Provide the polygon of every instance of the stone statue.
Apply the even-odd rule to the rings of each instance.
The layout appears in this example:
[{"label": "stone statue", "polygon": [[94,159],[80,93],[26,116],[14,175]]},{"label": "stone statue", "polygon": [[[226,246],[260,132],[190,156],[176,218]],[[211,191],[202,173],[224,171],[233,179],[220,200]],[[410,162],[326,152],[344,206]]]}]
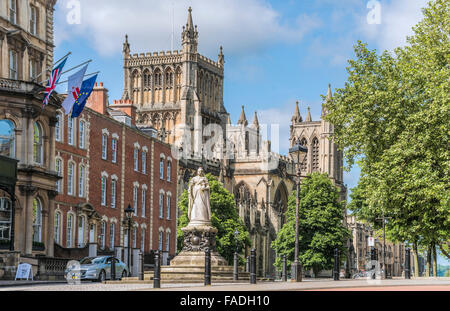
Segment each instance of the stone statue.
[{"label": "stone statue", "polygon": [[193,177],[189,184],[189,202],[188,217],[190,221],[188,227],[201,225],[206,226],[211,225],[210,195],[210,189],[209,185],[208,180],[204,175],[203,168],[200,167],[197,172],[197,176]]}]

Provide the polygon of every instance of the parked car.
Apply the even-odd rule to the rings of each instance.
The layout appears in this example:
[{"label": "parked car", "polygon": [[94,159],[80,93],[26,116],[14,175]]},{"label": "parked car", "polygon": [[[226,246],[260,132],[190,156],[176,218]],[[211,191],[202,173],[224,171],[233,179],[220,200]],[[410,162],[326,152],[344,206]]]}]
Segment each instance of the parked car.
[{"label": "parked car", "polygon": [[111,278],[111,263],[113,258],[115,259],[115,263],[116,279],[121,279],[128,276],[129,272],[128,268],[126,264],[114,257],[110,256],[103,256],[99,257],[86,257],[81,260],[79,268],[73,266],[65,270],[66,280],[69,276],[69,279],[78,275],[81,280],[104,281]]},{"label": "parked car", "polygon": [[373,279],[375,274],[376,274],[376,270],[375,269],[371,269],[373,270],[362,271],[353,275],[353,279],[357,279],[361,278],[368,279]]}]

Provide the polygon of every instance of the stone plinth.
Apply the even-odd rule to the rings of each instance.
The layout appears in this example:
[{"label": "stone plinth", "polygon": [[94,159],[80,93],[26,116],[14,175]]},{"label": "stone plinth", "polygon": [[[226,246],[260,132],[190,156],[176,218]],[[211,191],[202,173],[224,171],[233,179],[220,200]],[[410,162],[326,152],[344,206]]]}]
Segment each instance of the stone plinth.
[{"label": "stone plinth", "polygon": [[227,266],[228,264],[226,260],[217,252],[216,239],[217,229],[208,225],[190,225],[182,229],[184,237],[184,246],[181,253],[171,260],[170,265],[172,267],[181,266],[200,267],[204,267],[205,263],[205,251],[208,247],[211,252],[211,266]]}]

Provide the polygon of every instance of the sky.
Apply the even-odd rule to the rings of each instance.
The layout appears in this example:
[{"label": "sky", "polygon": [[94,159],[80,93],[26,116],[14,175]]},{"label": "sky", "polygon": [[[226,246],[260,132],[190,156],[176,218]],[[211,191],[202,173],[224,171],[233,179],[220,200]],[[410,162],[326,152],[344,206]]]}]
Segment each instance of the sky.
[{"label": "sky", "polygon": [[[101,71],[98,79],[109,89],[110,101],[121,98],[123,87],[123,69],[122,50],[125,34],[128,34],[132,54],[171,50],[172,42],[175,50],[181,50],[181,30],[187,19],[187,9],[191,5],[194,24],[198,25],[200,53],[216,61],[221,45],[225,56],[224,102],[233,123],[237,122],[243,104],[249,122],[253,121],[254,110],[258,113],[260,124],[280,124],[280,153],[287,154],[289,146],[289,125],[298,99],[303,119],[309,106],[313,120],[320,120],[322,96],[326,94],[329,82],[334,89],[343,87],[347,78],[347,60],[354,58],[353,47],[358,40],[368,43],[369,48],[379,51],[390,50],[406,44],[406,37],[412,34],[412,27],[422,19],[421,8],[427,5],[427,0],[296,0],[277,1],[261,0],[106,0],[58,0],[55,13],[55,60],[72,51],[67,67],[92,59],[88,72]],[[357,185],[360,169],[354,167],[343,175],[349,190]],[[58,91],[66,92],[62,85]]]}]

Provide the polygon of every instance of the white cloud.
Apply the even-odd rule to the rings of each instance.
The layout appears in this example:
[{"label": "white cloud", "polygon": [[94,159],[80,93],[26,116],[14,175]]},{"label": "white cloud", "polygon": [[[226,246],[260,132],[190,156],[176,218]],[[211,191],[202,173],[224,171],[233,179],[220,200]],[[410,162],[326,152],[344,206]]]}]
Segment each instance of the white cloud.
[{"label": "white cloud", "polygon": [[413,34],[412,27],[416,25],[423,17],[422,8],[426,7],[429,0],[392,0],[390,3],[381,2],[381,24],[368,24],[365,16],[360,20],[362,33],[371,39],[375,40],[381,49],[392,50],[397,47],[406,45],[406,37]]},{"label": "white cloud", "polygon": [[321,25],[319,18],[300,15],[294,25],[287,25],[281,22],[280,15],[266,2],[262,0],[215,0],[177,1],[135,0],[131,1],[113,0],[99,0],[93,1],[81,0],[81,25],[69,25],[66,20],[68,0],[58,1],[56,14],[55,29],[56,45],[68,39],[75,34],[87,38],[90,44],[102,55],[110,55],[121,51],[124,35],[128,34],[131,45],[132,53],[137,53],[151,51],[170,50],[171,44],[172,22],[172,13],[174,13],[174,49],[180,49],[182,26],[186,24],[187,16],[187,7],[192,5],[193,23],[198,25],[200,51],[208,55],[217,55],[219,46],[223,45],[225,53],[233,54],[246,53],[254,49],[262,48],[278,42],[298,42],[305,34]]}]

